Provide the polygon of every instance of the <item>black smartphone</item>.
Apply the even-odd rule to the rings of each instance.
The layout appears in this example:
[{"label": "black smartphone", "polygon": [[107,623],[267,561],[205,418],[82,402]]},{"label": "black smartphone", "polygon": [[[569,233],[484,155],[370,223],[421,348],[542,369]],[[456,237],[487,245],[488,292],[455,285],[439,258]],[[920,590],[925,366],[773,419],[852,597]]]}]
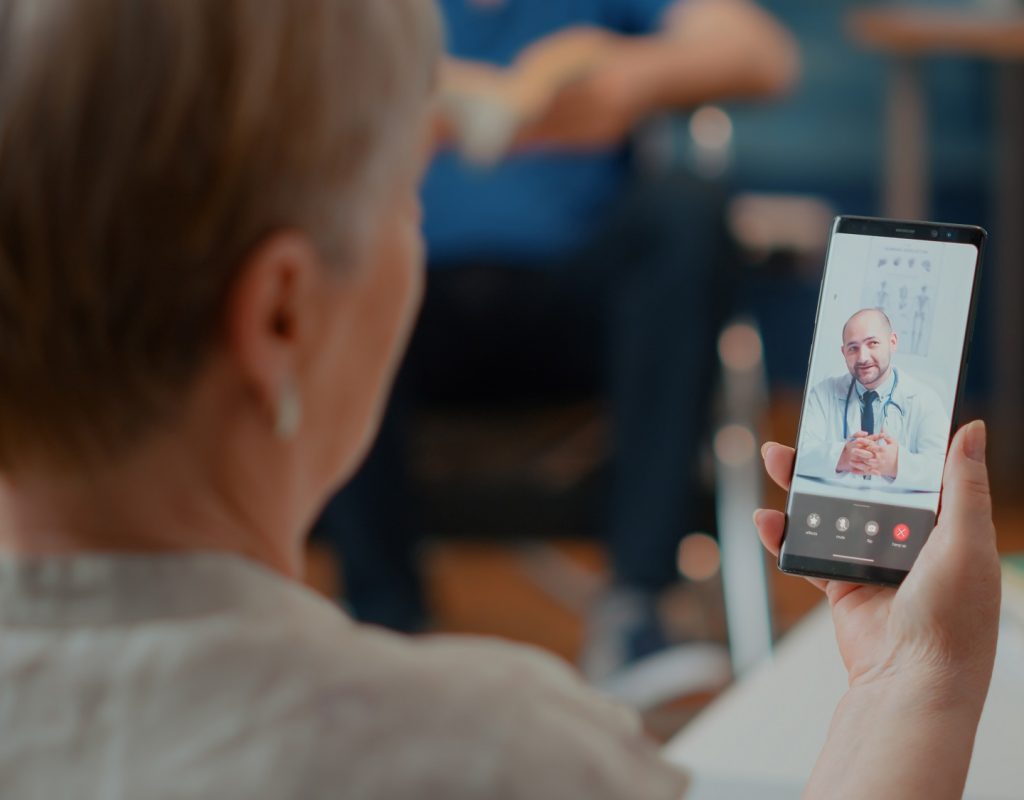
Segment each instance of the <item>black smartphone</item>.
[{"label": "black smartphone", "polygon": [[897,585],[904,579],[934,527],[939,505],[942,473],[967,367],[986,232],[974,226],[843,216],[834,221],[826,257],[798,434],[793,480],[787,503],[787,521],[778,564],[784,572],[853,582]]}]

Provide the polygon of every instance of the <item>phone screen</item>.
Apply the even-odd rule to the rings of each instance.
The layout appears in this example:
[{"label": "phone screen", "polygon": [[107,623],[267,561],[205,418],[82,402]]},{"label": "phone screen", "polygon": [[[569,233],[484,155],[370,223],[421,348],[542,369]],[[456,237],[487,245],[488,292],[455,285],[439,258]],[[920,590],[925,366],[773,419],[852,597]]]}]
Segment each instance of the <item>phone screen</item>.
[{"label": "phone screen", "polygon": [[942,474],[964,370],[985,233],[976,227],[842,217],[835,221],[827,256],[798,435],[794,475],[787,508],[787,526],[778,565],[785,571],[858,581],[896,584],[906,575],[934,526],[939,504]]}]

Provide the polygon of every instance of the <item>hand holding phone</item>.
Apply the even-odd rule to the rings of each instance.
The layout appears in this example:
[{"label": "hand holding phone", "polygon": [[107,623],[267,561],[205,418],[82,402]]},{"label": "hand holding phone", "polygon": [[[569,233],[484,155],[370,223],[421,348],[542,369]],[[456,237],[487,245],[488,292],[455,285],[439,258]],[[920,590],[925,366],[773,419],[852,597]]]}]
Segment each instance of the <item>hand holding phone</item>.
[{"label": "hand holding phone", "polygon": [[[950,681],[960,680],[969,660],[984,673],[994,652],[1000,592],[1000,571],[984,460],[985,428],[977,421],[960,430],[951,448],[943,486],[943,509],[936,528],[923,547],[916,566],[899,589],[817,578],[805,578],[825,593],[832,607],[840,650],[852,683],[903,670],[948,668]],[[793,449],[769,442],[762,451],[768,475],[783,489],[790,489],[794,460]],[[785,514],[771,510],[759,510],[754,519],[764,546],[777,557],[785,525]]]},{"label": "hand holding phone", "polygon": [[[825,593],[831,606],[838,645],[849,676],[850,692],[839,707],[827,744],[804,796],[958,797],[962,794],[974,736],[990,681],[995,656],[1001,588],[1001,576],[984,458],[985,427],[977,422],[959,430],[950,448],[943,481],[943,504],[937,524],[905,582],[898,588],[857,584],[842,580],[806,579]],[[771,442],[762,449],[767,472],[780,487],[789,490],[794,463],[794,450]],[[778,556],[786,522],[783,512],[759,509],[754,520],[765,548]],[[843,714],[854,715],[844,726]]]},{"label": "hand holding phone", "polygon": [[825,265],[787,510],[787,523],[779,558],[780,569],[794,574],[896,586],[904,579],[932,531],[939,504],[943,465],[964,379],[985,235],[982,229],[970,226],[840,216],[835,220]]}]

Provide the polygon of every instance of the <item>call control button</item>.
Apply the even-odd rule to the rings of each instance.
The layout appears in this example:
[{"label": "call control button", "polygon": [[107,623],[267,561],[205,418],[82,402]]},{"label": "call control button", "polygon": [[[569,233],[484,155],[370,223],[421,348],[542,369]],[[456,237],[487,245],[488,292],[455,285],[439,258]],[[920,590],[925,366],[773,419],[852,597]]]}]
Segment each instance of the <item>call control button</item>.
[{"label": "call control button", "polygon": [[848,530],[850,525],[850,520],[845,517],[839,517],[836,522],[836,529],[841,532],[844,532]]},{"label": "call control button", "polygon": [[878,522],[874,521],[870,521],[865,524],[865,533],[870,537],[874,537],[879,533],[880,527]]},{"label": "call control button", "polygon": [[905,542],[910,536],[910,529],[908,525],[901,523],[895,526],[893,530],[893,537],[896,542]]},{"label": "call control button", "polygon": [[819,528],[821,522],[821,518],[819,514],[815,513],[810,513],[807,518],[807,525],[813,529]]}]

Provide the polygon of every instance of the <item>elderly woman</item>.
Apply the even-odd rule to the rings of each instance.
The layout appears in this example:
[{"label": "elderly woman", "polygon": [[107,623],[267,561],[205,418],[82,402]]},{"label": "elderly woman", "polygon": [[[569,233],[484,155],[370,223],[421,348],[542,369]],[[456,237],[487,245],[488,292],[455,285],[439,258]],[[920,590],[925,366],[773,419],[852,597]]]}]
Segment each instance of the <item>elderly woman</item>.
[{"label": "elderly woman", "polygon": [[[686,782],[642,735],[634,717],[580,684],[566,666],[529,649],[459,637],[409,639],[361,627],[301,586],[303,535],[323,500],[356,466],[367,447],[420,297],[422,280],[417,195],[438,46],[435,14],[426,0],[0,0],[0,649],[0,786],[5,797],[679,797]],[[955,797],[961,790],[993,661],[999,585],[984,463],[984,428],[962,430],[951,447],[941,523],[900,591],[825,584],[851,681],[808,792],[827,797]],[[764,451],[770,472],[784,484],[792,468],[792,451],[773,444]],[[769,549],[779,544],[781,514],[763,510],[755,520]]]}]

